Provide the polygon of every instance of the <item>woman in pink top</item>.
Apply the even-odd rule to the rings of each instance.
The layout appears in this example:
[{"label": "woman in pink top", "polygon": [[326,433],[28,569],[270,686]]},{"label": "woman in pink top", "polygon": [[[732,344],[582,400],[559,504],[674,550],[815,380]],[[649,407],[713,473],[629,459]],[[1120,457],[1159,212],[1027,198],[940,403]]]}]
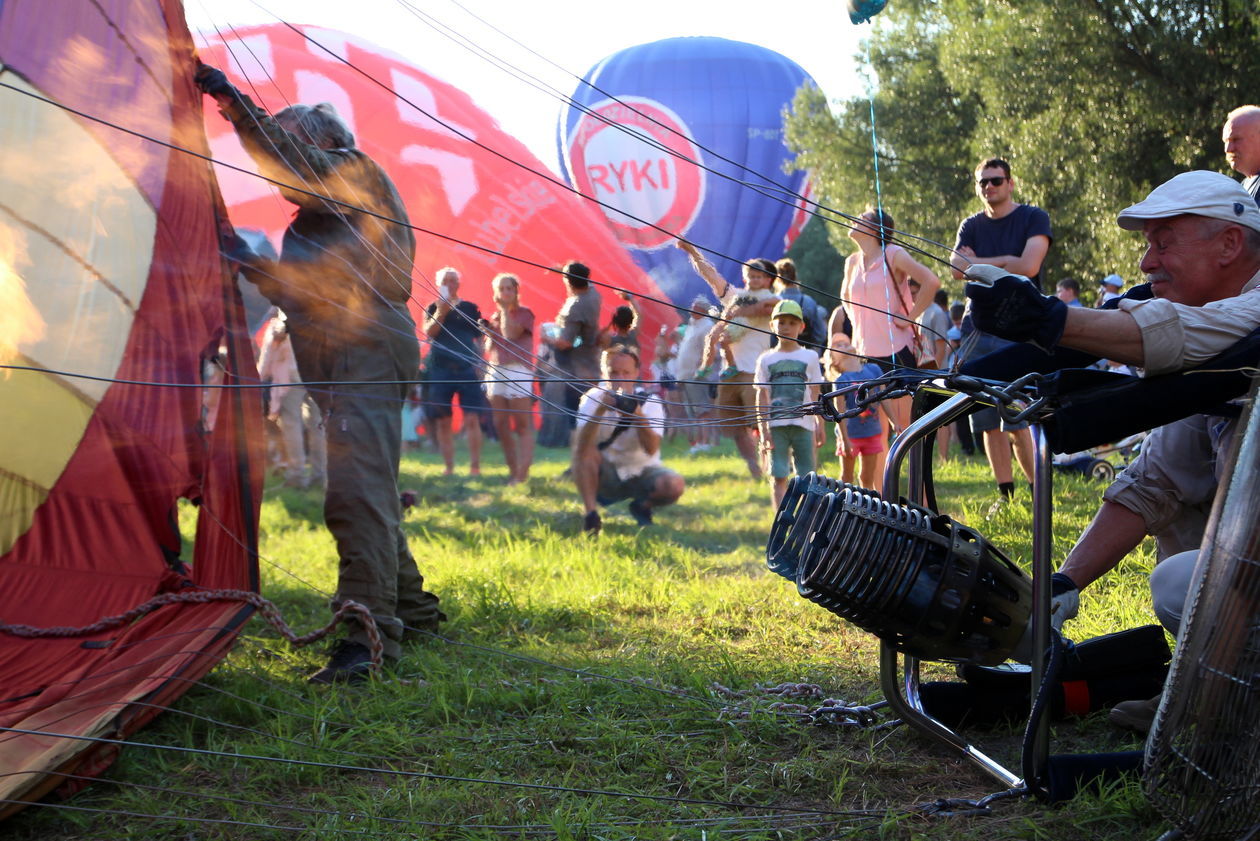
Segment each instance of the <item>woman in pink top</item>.
[{"label": "woman in pink top", "polygon": [[[888,241],[895,230],[893,218],[887,213],[868,207],[847,235],[860,249],[846,259],[844,280],[841,292],[842,307],[848,312],[853,328],[853,344],[855,351],[888,371],[895,367],[916,367],[914,323],[931,302],[941,282],[933,272],[910,256],[905,249]],[[904,430],[910,422],[910,398],[897,398],[886,407],[897,429]],[[831,315],[830,334],[842,332],[844,313],[838,307]],[[918,293],[912,295],[909,282],[911,278],[919,283]]]},{"label": "woman in pink top", "polygon": [[497,308],[486,324],[486,333],[489,340],[488,365],[485,380],[486,391],[491,407],[494,426],[509,470],[509,486],[526,481],[532,464],[534,439],[533,407],[534,393],[533,332],[535,317],[531,310],[519,304],[519,280],[512,274],[502,273],[492,280],[493,298]]}]

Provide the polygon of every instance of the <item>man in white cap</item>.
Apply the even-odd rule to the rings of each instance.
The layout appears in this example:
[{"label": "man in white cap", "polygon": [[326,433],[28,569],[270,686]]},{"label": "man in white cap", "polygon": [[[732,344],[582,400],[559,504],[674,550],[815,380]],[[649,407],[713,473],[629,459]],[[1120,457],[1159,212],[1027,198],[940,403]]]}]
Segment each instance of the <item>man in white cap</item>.
[{"label": "man in white cap", "polygon": [[1104,277],[1100,282],[1100,294],[1096,305],[1100,308],[1110,300],[1121,297],[1120,290],[1123,288],[1124,282],[1120,275],[1112,273]]},{"label": "man in white cap", "polygon": [[[968,271],[974,316],[980,328],[1008,339],[1033,342],[1045,350],[1068,347],[1142,367],[1146,376],[1178,371],[1210,359],[1260,327],[1260,207],[1238,183],[1219,173],[1196,171],[1174,177],[1119,214],[1118,224],[1126,230],[1141,230],[1149,245],[1139,264],[1155,297],[1145,301],[1123,299],[1114,310],[1070,308],[1056,298],[1044,298],[1024,280],[980,264]],[[1059,625],[1076,614],[1078,591],[1111,570],[1149,534],[1156,538],[1158,564],[1150,579],[1155,612],[1165,627],[1175,634],[1220,474],[1218,456],[1228,452],[1237,419],[1197,415],[1158,428],[1144,443],[1141,454],[1104,493],[1104,503],[1053,579],[1054,621]],[[1159,698],[1120,704],[1112,712],[1112,722],[1138,730],[1150,729]]]},{"label": "man in white cap", "polygon": [[1245,177],[1242,183],[1243,188],[1260,202],[1260,107],[1253,105],[1246,105],[1235,109],[1229,113],[1222,131],[1222,137],[1226,158],[1231,167]]}]

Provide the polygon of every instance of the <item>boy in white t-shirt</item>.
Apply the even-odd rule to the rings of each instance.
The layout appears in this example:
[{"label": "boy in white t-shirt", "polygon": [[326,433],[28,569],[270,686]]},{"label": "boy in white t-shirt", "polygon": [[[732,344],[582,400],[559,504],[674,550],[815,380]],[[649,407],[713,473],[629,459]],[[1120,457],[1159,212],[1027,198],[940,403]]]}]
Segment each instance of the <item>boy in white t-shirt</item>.
[{"label": "boy in white t-shirt", "polygon": [[794,300],[782,299],[775,306],[771,316],[771,328],[779,338],[777,346],[761,353],[757,360],[755,378],[757,397],[757,414],[763,460],[768,460],[773,490],[772,498],[776,511],[782,500],[794,465],[796,474],[801,475],[815,470],[818,449],[824,443],[824,428],[818,415],[801,415],[801,407],[816,400],[823,377],[818,355],[796,341],[805,327],[801,305]]}]

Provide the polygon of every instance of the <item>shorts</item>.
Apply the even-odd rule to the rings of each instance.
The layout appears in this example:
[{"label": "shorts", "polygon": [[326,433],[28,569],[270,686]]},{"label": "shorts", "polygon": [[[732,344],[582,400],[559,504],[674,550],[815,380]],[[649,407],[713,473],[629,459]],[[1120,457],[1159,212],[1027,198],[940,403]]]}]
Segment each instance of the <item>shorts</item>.
[{"label": "shorts", "polygon": [[659,479],[664,476],[674,475],[674,471],[659,465],[646,467],[641,473],[623,480],[619,476],[615,468],[607,459],[603,459],[600,464],[597,502],[601,505],[607,506],[624,499],[645,500],[651,496]]},{"label": "shorts", "polygon": [[[849,455],[871,455],[880,453],[885,450],[885,440],[882,434],[849,439]],[[841,446],[842,442],[838,441],[836,456],[845,456]]]},{"label": "shorts", "polygon": [[886,373],[898,368],[918,368],[912,349],[908,345],[895,352],[892,356],[882,357],[866,357],[872,362],[879,366],[882,372]]},{"label": "shorts", "polygon": [[461,408],[465,414],[480,416],[489,410],[480,380],[475,378],[475,372],[468,371],[469,376],[465,379],[461,379],[458,372],[452,373],[435,371],[431,375],[433,379],[428,385],[427,405],[425,407],[426,415],[435,420],[451,417],[453,398],[458,395]]},{"label": "shorts", "polygon": [[714,407],[714,393],[715,387],[713,383],[684,381],[680,383],[683,395],[683,401],[688,419],[698,419],[709,413]]},{"label": "shorts", "polygon": [[981,433],[1000,429],[1006,432],[1020,431],[1029,427],[1029,422],[1010,423],[1002,419],[996,407],[987,407],[979,410],[970,416],[971,429],[973,433]]},{"label": "shorts", "polygon": [[792,462],[795,466],[795,475],[804,475],[815,470],[816,460],[815,433],[813,429],[795,424],[771,427],[770,432],[773,445],[771,460],[771,474],[773,478],[784,479],[793,475]]},{"label": "shorts", "polygon": [[741,372],[731,378],[718,384],[716,401],[720,418],[730,426],[744,426],[751,427],[756,425],[756,389],[753,383],[754,374]]},{"label": "shorts", "polygon": [[509,400],[533,398],[535,374],[532,368],[519,363],[508,363],[489,366],[484,383],[486,397],[492,398],[504,398]]}]

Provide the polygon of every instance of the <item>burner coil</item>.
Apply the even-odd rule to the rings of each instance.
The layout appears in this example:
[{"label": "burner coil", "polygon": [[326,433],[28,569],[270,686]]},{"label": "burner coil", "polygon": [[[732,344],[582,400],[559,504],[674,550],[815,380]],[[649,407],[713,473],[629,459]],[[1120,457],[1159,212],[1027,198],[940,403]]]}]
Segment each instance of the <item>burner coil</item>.
[{"label": "burner coil", "polygon": [[889,643],[895,649],[922,659],[995,665],[1005,660],[1024,633],[1031,606],[1031,579],[978,532],[916,504],[889,502],[873,491],[812,474],[792,480],[777,514],[766,551],[769,569],[796,583],[799,594]]}]

